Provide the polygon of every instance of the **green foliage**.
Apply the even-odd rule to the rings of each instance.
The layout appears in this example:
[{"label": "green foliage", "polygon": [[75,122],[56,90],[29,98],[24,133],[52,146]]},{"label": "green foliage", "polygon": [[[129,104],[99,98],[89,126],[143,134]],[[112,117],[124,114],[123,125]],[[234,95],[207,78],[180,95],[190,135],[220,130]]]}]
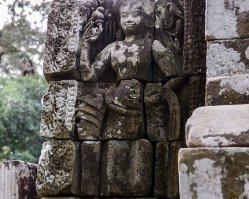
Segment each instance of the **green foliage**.
[{"label": "green foliage", "polygon": [[45,92],[47,86],[44,78],[39,75],[33,75],[35,76],[17,77],[16,78],[10,77],[0,77],[0,161],[11,159],[18,159],[31,162],[37,163],[39,156],[41,148],[42,141],[39,135],[40,120],[41,110],[41,99]]}]

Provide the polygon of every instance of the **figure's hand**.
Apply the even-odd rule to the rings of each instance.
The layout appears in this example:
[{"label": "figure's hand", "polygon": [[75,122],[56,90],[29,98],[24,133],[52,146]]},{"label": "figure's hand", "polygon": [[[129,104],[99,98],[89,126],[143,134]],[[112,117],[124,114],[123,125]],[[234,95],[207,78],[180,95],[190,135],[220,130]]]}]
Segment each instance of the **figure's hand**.
[{"label": "figure's hand", "polygon": [[103,31],[103,27],[104,13],[104,8],[100,7],[96,9],[97,10],[93,12],[91,17],[89,21],[84,29],[83,40],[84,40],[89,43],[93,43],[97,41],[100,37]]}]

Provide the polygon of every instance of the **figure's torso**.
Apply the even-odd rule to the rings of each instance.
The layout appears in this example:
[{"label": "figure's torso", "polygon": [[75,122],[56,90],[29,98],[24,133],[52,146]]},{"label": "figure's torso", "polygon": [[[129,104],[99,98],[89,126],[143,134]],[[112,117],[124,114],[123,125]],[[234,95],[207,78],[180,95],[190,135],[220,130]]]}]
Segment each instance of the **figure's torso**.
[{"label": "figure's torso", "polygon": [[117,75],[117,80],[130,79],[137,79],[143,81],[151,81],[152,75],[152,52],[151,54],[152,46],[152,41],[148,40],[147,41],[143,39],[144,40],[137,40],[134,42],[119,41],[117,42],[112,50],[111,55],[111,61],[112,67],[115,71]]}]

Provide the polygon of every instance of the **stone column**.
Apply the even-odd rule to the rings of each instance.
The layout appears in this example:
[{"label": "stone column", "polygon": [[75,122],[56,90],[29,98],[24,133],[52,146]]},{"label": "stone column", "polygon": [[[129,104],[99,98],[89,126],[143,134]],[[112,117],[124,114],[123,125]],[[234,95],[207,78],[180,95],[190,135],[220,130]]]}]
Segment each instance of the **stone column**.
[{"label": "stone column", "polygon": [[189,148],[180,150],[179,157],[180,195],[182,199],[217,199],[240,198],[249,198],[249,191],[248,186],[249,178],[248,174],[249,160],[249,125],[248,127],[249,115],[249,77],[248,71],[249,65],[249,0],[242,1],[236,0],[227,1],[225,0],[206,0],[206,28],[207,52],[207,74],[206,92],[205,96],[206,106],[196,109],[186,125],[186,141]]}]

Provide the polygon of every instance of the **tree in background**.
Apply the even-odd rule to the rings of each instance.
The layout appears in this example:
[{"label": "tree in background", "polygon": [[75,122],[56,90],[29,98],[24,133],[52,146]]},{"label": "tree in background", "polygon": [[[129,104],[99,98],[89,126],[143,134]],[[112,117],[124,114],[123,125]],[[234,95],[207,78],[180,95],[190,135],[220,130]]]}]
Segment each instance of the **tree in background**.
[{"label": "tree in background", "polygon": [[45,92],[47,86],[43,77],[39,75],[24,76],[14,77],[10,77],[0,78],[0,147],[0,161],[5,160],[12,159],[16,159],[33,162],[37,163],[38,158],[40,153],[42,140],[39,135],[40,120],[41,108],[41,99]]},{"label": "tree in background", "polygon": [[[28,1],[30,0],[1,0],[0,5],[7,6],[9,15],[9,20],[0,30],[0,72],[8,75],[11,74],[28,74],[24,72],[28,67],[32,67],[31,70],[35,71],[35,66],[41,68],[41,61],[43,58],[43,49],[45,41],[45,31],[43,25],[46,20],[49,7],[50,1],[46,0]],[[27,66],[23,63],[26,63],[30,66]]]},{"label": "tree in background", "polygon": [[2,28],[0,26],[0,161],[12,159],[17,159],[37,163],[41,148],[42,141],[39,135],[41,108],[41,99],[45,92],[47,86],[44,78],[35,72],[37,67],[41,68],[43,57],[43,48],[45,41],[45,29],[41,24],[46,20],[50,1],[40,0],[35,1],[23,0],[1,0],[0,4],[8,7],[9,19]]}]

